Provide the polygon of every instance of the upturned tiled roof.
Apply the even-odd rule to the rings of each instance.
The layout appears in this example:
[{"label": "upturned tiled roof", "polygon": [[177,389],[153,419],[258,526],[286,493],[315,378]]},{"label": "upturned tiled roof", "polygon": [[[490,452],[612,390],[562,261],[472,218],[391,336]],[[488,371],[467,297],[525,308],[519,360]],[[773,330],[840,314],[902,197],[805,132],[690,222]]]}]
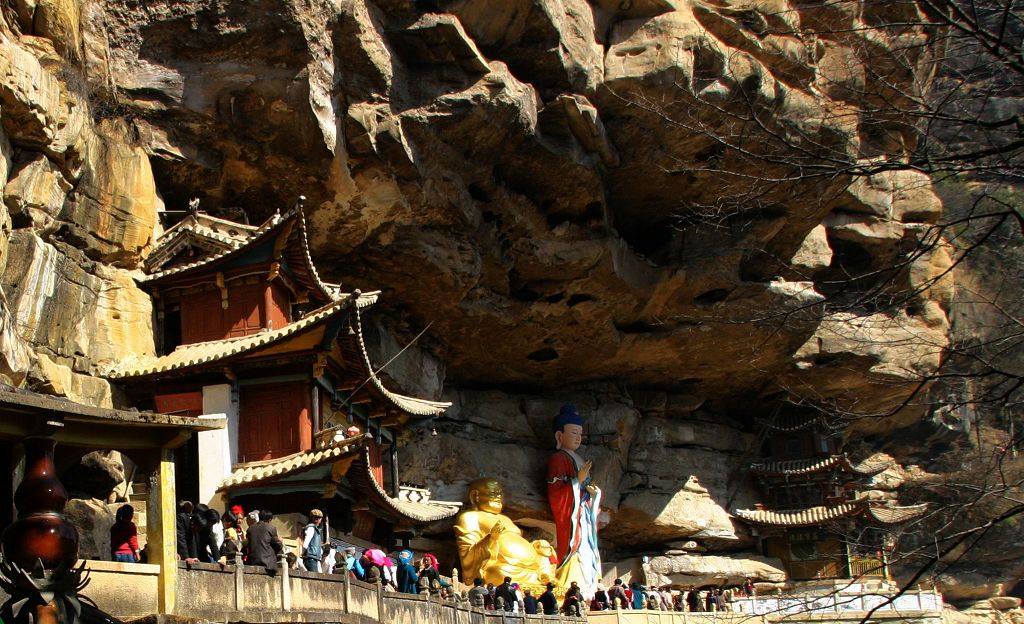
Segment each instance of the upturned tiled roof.
[{"label": "upturned tiled roof", "polygon": [[[248,232],[244,238],[231,242],[237,243],[222,251],[198,260],[162,271],[157,271],[141,277],[139,281],[144,283],[156,281],[168,276],[182,273],[227,257],[243,247],[248,243],[263,236],[268,232],[274,229],[285,220],[280,214],[275,214],[262,224]],[[175,238],[176,231],[173,227],[163,234],[155,243],[155,250],[159,250],[165,239],[169,241]],[[189,228],[188,223],[182,228]]]},{"label": "upturned tiled roof", "polygon": [[767,510],[736,510],[735,515],[742,519],[755,524],[774,526],[796,527],[813,526],[818,525],[839,519],[858,515],[863,509],[863,504],[854,502],[831,506],[818,506],[796,511],[779,512]]},{"label": "upturned tiled roof", "polygon": [[218,486],[218,491],[225,491],[278,481],[314,468],[320,465],[358,454],[355,462],[350,466],[346,475],[354,489],[386,512],[417,523],[425,523],[452,517],[459,511],[462,503],[430,500],[423,502],[403,500],[389,496],[379,485],[369,469],[368,449],[366,443],[370,436],[363,434],[334,442],[320,449],[303,452],[273,460],[248,463],[237,468]]},{"label": "upturned tiled roof", "polygon": [[[301,273],[312,287],[319,291],[328,300],[337,299],[340,295],[337,285],[327,283],[322,281],[314,265],[309,251],[308,234],[303,213],[300,208],[296,208],[283,215],[276,214],[252,231],[242,243],[196,261],[140,277],[138,281],[144,284],[156,283],[170,276],[182,276],[191,272],[198,272],[207,266],[242,254],[252,245],[266,241],[294,221],[294,227],[288,235],[290,243],[289,248],[285,250],[296,262],[290,263],[290,270]],[[156,243],[159,248],[160,239]]]},{"label": "upturned tiled roof", "polygon": [[846,455],[834,455],[826,458],[813,458],[757,463],[750,465],[753,473],[765,476],[797,476],[821,473],[837,468],[841,470],[862,476],[872,476],[885,470],[894,464],[890,461],[866,461],[855,465],[851,463]]},{"label": "upturned tiled roof", "polygon": [[356,309],[356,316],[358,321],[355,325],[359,349],[362,359],[362,363],[365,368],[364,374],[368,375],[369,380],[377,390],[381,394],[395,405],[404,411],[416,416],[426,417],[440,415],[453,404],[449,402],[442,402],[416,398],[395,393],[387,389],[370,362],[365,343],[362,327],[360,310]]},{"label": "upturned tiled roof", "polygon": [[378,292],[347,295],[308,314],[304,318],[279,329],[242,337],[182,345],[168,355],[125,359],[116,364],[103,375],[110,379],[124,379],[148,376],[210,363],[272,344],[318,324],[353,306],[358,310],[376,303]]},{"label": "upturned tiled roof", "polygon": [[911,520],[923,514],[927,508],[927,503],[910,506],[899,506],[883,504],[873,504],[866,500],[861,499],[833,506],[817,506],[801,510],[780,512],[767,510],[736,510],[734,515],[748,522],[765,526],[796,527],[816,526],[840,519],[863,516],[867,520],[882,524],[897,524]]},{"label": "upturned tiled roof", "polygon": [[395,514],[418,523],[425,523],[450,518],[459,512],[463,503],[431,500],[424,502],[402,500],[391,496],[387,494],[373,476],[369,467],[369,449],[363,449],[361,457],[352,467],[348,474],[348,478],[358,490],[365,494],[379,506],[392,510]]},{"label": "upturned tiled roof", "polygon": [[878,522],[884,524],[897,524],[910,521],[918,518],[924,514],[928,508],[928,502],[910,506],[869,506],[868,512],[873,519]]},{"label": "upturned tiled roof", "polygon": [[273,460],[247,463],[234,470],[218,487],[218,491],[222,491],[286,477],[309,469],[321,464],[335,461],[345,455],[350,455],[359,451],[365,442],[365,435],[360,435],[335,442],[323,448],[299,453]]}]

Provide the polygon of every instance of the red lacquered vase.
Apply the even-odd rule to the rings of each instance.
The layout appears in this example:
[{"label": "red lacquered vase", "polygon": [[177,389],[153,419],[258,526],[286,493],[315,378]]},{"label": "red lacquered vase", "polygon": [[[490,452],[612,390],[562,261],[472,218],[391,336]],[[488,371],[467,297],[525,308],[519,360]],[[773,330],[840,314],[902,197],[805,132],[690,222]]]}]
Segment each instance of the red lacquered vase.
[{"label": "red lacquered vase", "polygon": [[55,439],[46,437],[32,437],[24,439],[25,453],[25,475],[13,498],[18,510],[18,519],[3,532],[2,546],[5,559],[14,563],[26,570],[34,570],[38,559],[46,570],[53,570],[62,565],[73,566],[78,558],[79,539],[76,528],[64,518],[63,511],[68,499],[66,491],[57,477],[54,462]]}]

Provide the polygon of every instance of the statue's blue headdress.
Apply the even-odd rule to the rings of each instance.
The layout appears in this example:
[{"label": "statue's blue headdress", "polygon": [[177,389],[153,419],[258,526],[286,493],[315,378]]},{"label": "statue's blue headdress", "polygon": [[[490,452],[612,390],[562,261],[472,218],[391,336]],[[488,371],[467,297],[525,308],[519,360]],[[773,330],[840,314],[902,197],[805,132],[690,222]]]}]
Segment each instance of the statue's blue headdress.
[{"label": "statue's blue headdress", "polygon": [[558,415],[552,420],[552,428],[553,432],[558,432],[563,430],[565,425],[572,424],[583,426],[584,422],[583,417],[579,415],[575,406],[571,404],[566,404],[561,407]]}]

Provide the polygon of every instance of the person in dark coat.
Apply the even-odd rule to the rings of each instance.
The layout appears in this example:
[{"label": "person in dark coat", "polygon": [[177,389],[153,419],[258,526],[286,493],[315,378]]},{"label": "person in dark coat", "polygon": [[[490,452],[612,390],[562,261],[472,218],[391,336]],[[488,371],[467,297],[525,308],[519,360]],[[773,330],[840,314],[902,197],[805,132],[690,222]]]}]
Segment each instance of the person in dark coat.
[{"label": "person in dark coat", "polygon": [[435,596],[439,594],[442,588],[447,588],[451,585],[441,577],[438,570],[427,556],[420,560],[418,571],[421,589],[425,586],[430,595]]},{"label": "person in dark coat", "polygon": [[546,591],[539,597],[539,601],[543,608],[543,615],[557,615],[558,607],[558,602],[554,592],[555,587],[554,583],[548,583]]},{"label": "person in dark coat", "polygon": [[197,558],[195,541],[191,528],[191,517],[193,509],[193,504],[189,501],[182,501],[179,504],[176,516],[176,543],[177,559],[182,561]]},{"label": "person in dark coat", "polygon": [[572,581],[570,586],[565,595],[562,606],[562,612],[566,615],[578,617],[582,614],[582,594],[577,582]]},{"label": "person in dark coat", "polygon": [[700,598],[696,589],[691,587],[686,596],[686,603],[690,612],[697,612],[701,611],[700,606]]},{"label": "person in dark coat", "polygon": [[277,533],[276,528],[269,523],[273,518],[273,513],[262,509],[259,513],[259,521],[254,525],[250,526],[247,532],[247,540],[249,548],[249,564],[263,566],[269,570],[276,570],[277,564],[277,554],[283,549],[283,544]]},{"label": "person in dark coat", "polygon": [[495,605],[500,605],[503,610],[507,612],[512,612],[517,601],[515,591],[511,585],[511,578],[506,575],[502,584],[495,589]]},{"label": "person in dark coat", "polygon": [[486,604],[488,600],[489,594],[488,590],[484,585],[484,579],[479,577],[474,580],[474,587],[468,591],[471,606],[478,608],[486,608]]},{"label": "person in dark coat", "polygon": [[215,563],[219,557],[219,546],[209,524],[208,514],[209,508],[206,504],[200,504],[195,506],[191,518],[191,525],[196,545],[197,553],[197,557],[201,562],[208,563]]},{"label": "person in dark coat", "polygon": [[538,609],[539,603],[537,598],[533,596],[530,589],[525,590],[524,603],[524,610],[527,615],[534,615],[538,614]]}]

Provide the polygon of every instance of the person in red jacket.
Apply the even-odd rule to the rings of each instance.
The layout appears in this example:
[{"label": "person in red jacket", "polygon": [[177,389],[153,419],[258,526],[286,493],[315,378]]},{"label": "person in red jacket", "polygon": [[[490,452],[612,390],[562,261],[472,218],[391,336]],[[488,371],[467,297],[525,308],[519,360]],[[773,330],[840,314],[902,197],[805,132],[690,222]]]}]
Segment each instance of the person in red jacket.
[{"label": "person in red jacket", "polygon": [[137,537],[137,528],[133,521],[134,509],[131,505],[125,504],[118,509],[115,516],[115,521],[110,530],[111,555],[114,561],[125,563],[134,563],[140,560],[140,550]]}]

